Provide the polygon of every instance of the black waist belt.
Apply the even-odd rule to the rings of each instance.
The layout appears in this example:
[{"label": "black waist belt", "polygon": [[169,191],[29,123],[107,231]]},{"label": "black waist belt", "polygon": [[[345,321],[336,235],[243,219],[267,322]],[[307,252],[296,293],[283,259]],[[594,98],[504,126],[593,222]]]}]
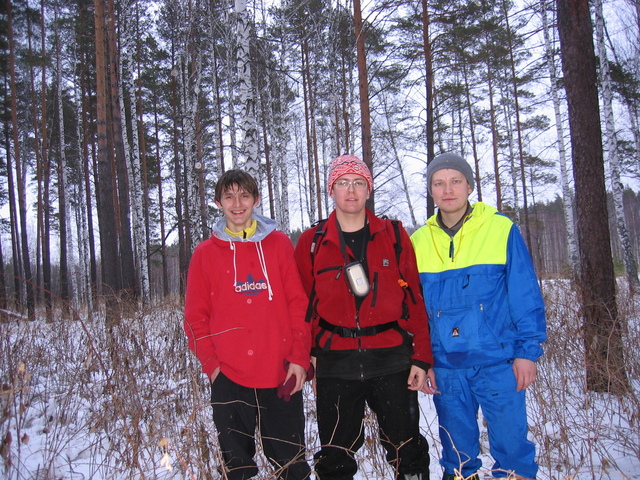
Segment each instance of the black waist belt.
[{"label": "black waist belt", "polygon": [[337,326],[332,324],[321,318],[319,321],[319,326],[324,329],[343,337],[348,338],[354,338],[366,336],[372,336],[394,328],[399,328],[399,325],[397,321],[388,322],[383,324],[359,328],[350,328]]}]

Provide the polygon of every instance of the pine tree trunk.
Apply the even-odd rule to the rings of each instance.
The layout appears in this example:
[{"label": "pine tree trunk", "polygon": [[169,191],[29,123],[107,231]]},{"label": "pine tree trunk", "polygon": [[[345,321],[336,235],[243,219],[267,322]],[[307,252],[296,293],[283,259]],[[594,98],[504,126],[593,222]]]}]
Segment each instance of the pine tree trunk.
[{"label": "pine tree trunk", "polygon": [[[428,4],[427,0],[422,0],[422,32],[425,61],[426,113],[426,130],[427,152],[427,165],[431,162],[435,155],[435,139],[433,93],[434,89],[433,85],[434,79],[433,73],[431,43],[429,36],[430,19],[428,9]],[[435,207],[433,199],[431,195],[426,195],[427,201],[427,218],[431,217],[435,211]],[[481,200],[480,182],[477,182],[479,195],[479,200]],[[476,159],[476,176],[479,175],[478,168]],[[477,158],[474,150],[474,158]],[[469,123],[473,124],[471,119]]]},{"label": "pine tree trunk", "polygon": [[[45,164],[43,158],[43,148],[47,142],[47,136],[41,139],[39,119],[42,123],[42,127],[46,133],[46,96],[41,95],[46,89],[46,64],[41,65],[41,74],[42,82],[45,87],[41,89],[40,102],[36,100],[35,69],[35,62],[30,62],[29,67],[30,90],[32,106],[33,148],[35,156],[36,166],[37,198],[37,211],[36,216],[37,228],[36,251],[36,271],[35,275],[38,288],[36,296],[38,302],[44,296],[46,316],[49,320],[52,304],[51,281],[51,268],[49,238],[49,224],[45,231],[44,216],[49,203],[44,201],[44,180]],[[32,44],[32,20],[31,15],[27,15],[28,51],[31,58],[35,57]],[[42,29],[41,40],[42,49],[44,47],[44,29]],[[40,54],[44,58],[47,52],[43,49]],[[40,105],[40,116],[38,111]]]},{"label": "pine tree trunk", "polygon": [[468,69],[467,65],[464,61],[462,66],[463,70],[465,91],[465,98],[469,123],[469,131],[472,147],[472,153],[474,161],[475,171],[475,182],[476,184],[475,189],[478,197],[478,201],[482,202],[482,184],[480,174],[479,157],[477,149],[477,141],[475,129],[475,122],[473,110],[473,103],[471,100],[471,87],[469,81]]},{"label": "pine tree trunk", "polygon": [[164,210],[164,201],[162,165],[160,150],[160,142],[158,114],[158,107],[157,102],[154,105],[154,125],[156,144],[156,158],[158,173],[158,204],[160,228],[160,250],[162,261],[162,291],[165,298],[169,296],[169,288],[168,269]]},{"label": "pine tree trunk", "polygon": [[105,22],[105,0],[95,0],[94,5],[96,57],[97,107],[98,173],[97,190],[99,205],[98,212],[102,273],[102,293],[105,297],[106,315],[106,322],[109,327],[119,323],[117,295],[121,292],[122,286],[120,279],[120,266],[113,184],[114,180],[111,167],[111,144],[109,140],[108,125],[108,79]]},{"label": "pine tree trunk", "polygon": [[502,187],[501,183],[498,153],[498,136],[494,100],[494,92],[491,66],[487,61],[487,84],[488,88],[490,121],[492,137],[492,146],[496,195],[496,207],[498,211],[502,211]]},{"label": "pine tree trunk", "polygon": [[114,0],[107,0],[107,15],[107,44],[110,97],[110,110],[112,117],[111,126],[115,157],[115,165],[117,180],[116,213],[119,244],[119,259],[121,263],[123,294],[128,295],[127,301],[139,295],[139,286],[136,281],[136,274],[131,233],[130,181],[127,169],[127,157],[129,149],[126,143],[125,130],[123,126],[123,111],[121,107],[121,78],[119,74],[119,60],[116,40],[117,36]]},{"label": "pine tree trunk", "polygon": [[67,173],[67,163],[65,151],[65,132],[62,87],[62,66],[60,56],[62,48],[59,43],[58,18],[55,10],[54,34],[56,39],[55,55],[56,59],[56,89],[59,144],[57,172],[58,180],[58,211],[60,244],[59,271],[60,287],[59,297],[63,302],[63,311],[68,311],[69,303],[73,296],[72,278],[69,271],[69,265],[75,264],[73,257],[69,252],[73,252],[73,237],[70,231],[70,210],[67,200],[67,188],[68,184]]},{"label": "pine tree trunk", "polygon": [[14,156],[18,197],[18,205],[20,226],[21,256],[23,275],[21,288],[26,288],[26,300],[28,320],[35,320],[35,293],[34,288],[35,282],[32,273],[27,231],[27,213],[26,180],[21,160],[19,140],[19,129],[17,113],[18,109],[17,102],[17,92],[15,68],[15,49],[13,33],[13,20],[12,1],[7,1],[7,28],[9,40],[9,60],[11,103],[11,118],[13,134]]},{"label": "pine tree trunk", "polygon": [[629,390],[629,384],[625,369],[621,322],[618,316],[610,237],[607,219],[607,205],[597,85],[596,62],[593,45],[593,33],[588,0],[557,0],[558,20],[564,77],[568,103],[576,196],[577,224],[581,263],[581,314],[583,319],[588,391],[610,392],[621,396]]},{"label": "pine tree trunk", "polygon": [[518,156],[523,199],[524,215],[524,223],[526,232],[525,237],[529,251],[532,251],[531,234],[529,219],[528,197],[525,168],[525,160],[522,133],[520,109],[520,97],[518,88],[515,62],[514,55],[514,47],[512,39],[512,32],[509,20],[508,3],[503,1],[502,5],[507,31],[510,70],[515,106],[515,114],[518,149]]},{"label": "pine tree trunk", "polygon": [[[362,159],[374,176],[372,145],[371,124],[369,98],[369,85],[368,81],[366,57],[365,42],[366,33],[363,28],[363,24],[361,6],[360,0],[354,0],[354,14],[357,56],[360,103],[362,142]],[[366,207],[375,212],[375,190],[373,190],[366,202]]]},{"label": "pine tree trunk", "polygon": [[24,284],[20,279],[23,278],[20,239],[18,229],[17,210],[18,212],[17,202],[15,196],[15,183],[13,169],[11,141],[12,122],[6,118],[3,124],[5,143],[7,170],[7,185],[9,205],[9,219],[13,265],[13,284],[14,300],[17,308],[25,305],[25,300],[26,288]]},{"label": "pine tree trunk", "polygon": [[306,148],[308,175],[308,213],[311,224],[318,220],[321,212],[320,205],[316,202],[320,195],[316,195],[321,185],[315,180],[319,176],[316,171],[316,165],[314,158],[312,134],[311,101],[311,97],[310,90],[311,86],[308,47],[305,39],[301,44],[301,64],[303,93],[303,98],[305,117]]}]

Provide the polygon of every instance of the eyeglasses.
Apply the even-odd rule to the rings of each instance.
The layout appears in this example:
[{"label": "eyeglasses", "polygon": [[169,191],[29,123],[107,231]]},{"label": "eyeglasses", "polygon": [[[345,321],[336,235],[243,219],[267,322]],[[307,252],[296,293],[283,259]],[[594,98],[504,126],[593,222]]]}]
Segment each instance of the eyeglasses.
[{"label": "eyeglasses", "polygon": [[363,190],[368,188],[368,183],[364,180],[356,179],[358,180],[347,181],[349,180],[339,180],[334,183],[334,187],[340,189],[346,190],[351,186],[357,190]]}]

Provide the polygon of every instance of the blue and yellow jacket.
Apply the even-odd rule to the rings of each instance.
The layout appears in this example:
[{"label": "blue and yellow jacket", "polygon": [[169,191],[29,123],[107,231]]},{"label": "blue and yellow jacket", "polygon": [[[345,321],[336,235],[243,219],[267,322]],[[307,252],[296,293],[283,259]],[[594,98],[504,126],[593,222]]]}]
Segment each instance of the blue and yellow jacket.
[{"label": "blue and yellow jacket", "polygon": [[516,358],[523,358],[535,361],[543,354],[541,344],[546,338],[545,308],[530,255],[519,231],[512,221],[492,207],[478,201],[453,239],[438,224],[435,215],[410,237],[414,246],[429,321],[435,367],[460,368],[489,365]]}]

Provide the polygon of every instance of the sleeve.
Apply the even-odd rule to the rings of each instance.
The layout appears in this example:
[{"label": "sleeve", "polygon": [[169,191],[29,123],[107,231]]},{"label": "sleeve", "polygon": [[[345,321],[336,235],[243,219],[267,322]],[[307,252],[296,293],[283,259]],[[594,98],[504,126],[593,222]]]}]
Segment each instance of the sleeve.
[{"label": "sleeve", "polygon": [[[311,308],[309,304],[315,301],[313,289],[314,285],[313,265],[310,252],[312,242],[315,235],[314,228],[305,231],[300,237],[295,248],[294,256],[302,284],[308,298],[307,309]],[[313,340],[316,336],[319,330],[318,319],[312,316],[309,320],[311,330],[310,333],[310,340],[312,344],[311,355],[316,356],[314,349],[316,346]],[[305,309],[305,321],[307,314]]]},{"label": "sleeve", "polygon": [[295,248],[294,255],[301,281],[307,295],[309,295],[313,287],[313,267],[310,252],[312,238],[314,234],[312,229],[304,231],[299,239]]},{"label": "sleeve", "polygon": [[291,363],[299,365],[308,370],[310,363],[311,337],[311,328],[310,323],[306,321],[306,313],[308,302],[308,298],[302,283],[294,255],[294,248],[289,238],[282,234],[281,263],[280,267],[284,285],[286,285],[285,291],[291,324],[292,339],[292,349],[287,359]]},{"label": "sleeve", "polygon": [[531,258],[524,241],[517,226],[513,225],[510,232],[507,245],[507,290],[510,314],[516,330],[516,338],[515,357],[535,361],[544,353],[541,345],[546,339],[546,324],[545,307]]},{"label": "sleeve", "polygon": [[203,247],[199,246],[194,250],[188,271],[184,313],[184,329],[187,336],[189,349],[194,353],[201,363],[203,372],[209,379],[211,375],[220,364],[216,354],[214,344],[210,336],[211,312],[211,286],[208,278],[204,271]]},{"label": "sleeve", "polygon": [[421,292],[421,288],[415,253],[411,240],[405,230],[400,226],[401,241],[402,249],[399,268],[410,290],[407,292],[405,301],[407,302],[409,310],[409,319],[405,328],[409,332],[413,335],[414,352],[412,358],[413,364],[427,370],[434,364],[428,323],[428,319],[424,299]]}]

